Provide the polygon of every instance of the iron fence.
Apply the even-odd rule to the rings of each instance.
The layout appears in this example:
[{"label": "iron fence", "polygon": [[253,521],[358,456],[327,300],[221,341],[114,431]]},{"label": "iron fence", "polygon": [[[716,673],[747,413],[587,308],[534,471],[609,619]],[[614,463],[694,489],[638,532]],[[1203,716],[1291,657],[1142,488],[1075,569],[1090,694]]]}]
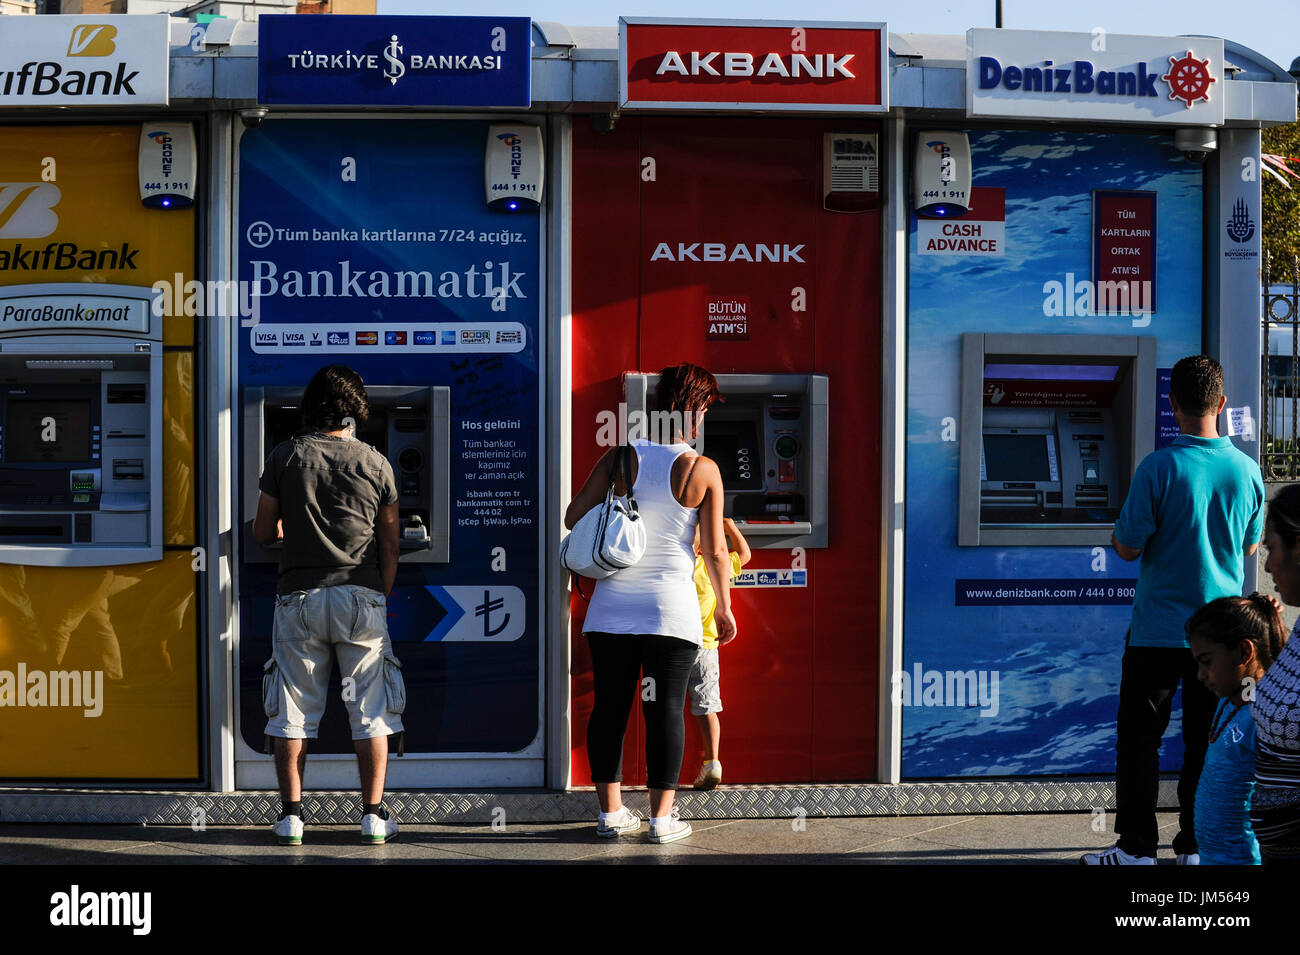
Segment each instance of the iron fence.
[{"label": "iron fence", "polygon": [[1300,258],[1279,269],[1266,255],[1261,285],[1263,334],[1260,413],[1261,467],[1266,481],[1300,481],[1300,304]]}]

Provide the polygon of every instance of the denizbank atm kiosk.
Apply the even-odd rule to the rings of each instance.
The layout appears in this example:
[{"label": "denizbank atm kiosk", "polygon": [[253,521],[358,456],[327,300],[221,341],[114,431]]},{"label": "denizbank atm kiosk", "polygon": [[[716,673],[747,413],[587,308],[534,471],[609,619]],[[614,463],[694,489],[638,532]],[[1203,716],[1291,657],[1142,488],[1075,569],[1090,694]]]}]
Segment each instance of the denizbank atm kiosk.
[{"label": "denizbank atm kiosk", "polygon": [[967,333],[962,336],[962,427],[958,545],[1107,545],[1136,465],[1154,447],[1156,339],[1147,336],[1003,335]]},{"label": "denizbank atm kiosk", "polygon": [[0,545],[0,562],[44,566],[100,566],[159,560],[162,556],[161,460],[162,322],[151,314],[152,291],[148,288],[108,285],[45,285],[5,287],[0,303]]}]

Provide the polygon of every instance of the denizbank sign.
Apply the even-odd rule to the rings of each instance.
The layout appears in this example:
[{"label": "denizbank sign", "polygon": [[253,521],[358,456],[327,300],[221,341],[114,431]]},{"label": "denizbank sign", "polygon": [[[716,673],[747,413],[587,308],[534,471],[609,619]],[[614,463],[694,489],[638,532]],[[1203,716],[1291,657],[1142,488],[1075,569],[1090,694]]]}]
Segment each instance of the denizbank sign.
[{"label": "denizbank sign", "polygon": [[161,15],[65,16],[6,16],[0,31],[0,108],[28,106],[167,106],[169,66],[168,38],[170,18]]},{"label": "denizbank sign", "polygon": [[982,29],[970,29],[967,34],[967,109],[970,116],[1028,119],[1075,119],[1112,122],[1167,123],[1182,126],[1219,126],[1224,122],[1223,40],[1197,37],[1152,37],[1110,34],[1099,28],[1091,33],[1072,33]]}]

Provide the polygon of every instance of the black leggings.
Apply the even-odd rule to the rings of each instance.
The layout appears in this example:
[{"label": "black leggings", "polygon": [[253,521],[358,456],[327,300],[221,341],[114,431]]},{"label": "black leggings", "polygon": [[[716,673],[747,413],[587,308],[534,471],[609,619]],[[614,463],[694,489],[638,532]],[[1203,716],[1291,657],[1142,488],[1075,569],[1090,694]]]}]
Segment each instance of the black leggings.
[{"label": "black leggings", "polygon": [[587,749],[592,781],[596,784],[622,782],[623,741],[634,697],[640,696],[646,728],[647,785],[652,789],[677,790],[684,748],[684,707],[688,678],[700,648],[692,642],[672,636],[615,634],[587,632],[594,674],[594,706],[587,728]]}]

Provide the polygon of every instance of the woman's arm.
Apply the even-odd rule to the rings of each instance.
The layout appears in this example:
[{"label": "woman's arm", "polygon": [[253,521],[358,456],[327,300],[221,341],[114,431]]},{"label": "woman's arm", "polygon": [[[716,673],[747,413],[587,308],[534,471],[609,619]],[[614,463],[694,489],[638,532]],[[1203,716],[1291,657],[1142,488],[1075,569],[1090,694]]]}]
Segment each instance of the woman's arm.
[{"label": "woman's arm", "polygon": [[615,448],[606,451],[593,468],[586,481],[566,510],[564,518],[564,527],[570,531],[584,515],[603,501],[608,488],[614,453],[619,449]]},{"label": "woman's arm", "polygon": [[[689,483],[702,482],[704,487],[703,498],[699,506],[699,522],[701,538],[701,554],[717,599],[714,617],[719,636],[719,646],[728,643],[738,635],[730,603],[730,563],[724,524],[724,492],[719,469],[711,459],[701,456],[696,464]],[[688,486],[686,496],[693,497],[692,488]]]}]

